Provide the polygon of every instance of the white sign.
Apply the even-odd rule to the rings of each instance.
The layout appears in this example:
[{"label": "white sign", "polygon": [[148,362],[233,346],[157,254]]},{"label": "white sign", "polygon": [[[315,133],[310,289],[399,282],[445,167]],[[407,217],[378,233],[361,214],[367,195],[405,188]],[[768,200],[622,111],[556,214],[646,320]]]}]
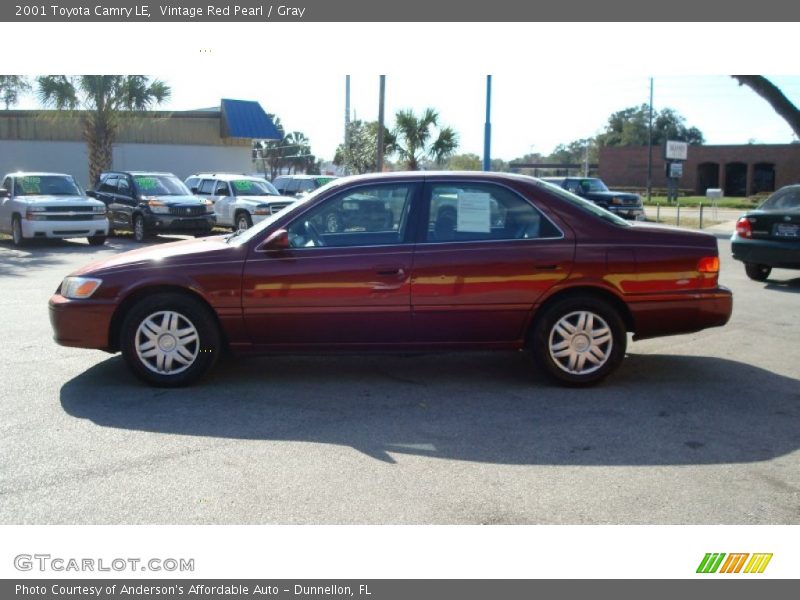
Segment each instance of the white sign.
[{"label": "white sign", "polygon": [[688,151],[688,143],[679,141],[671,141],[667,140],[665,148],[665,158],[668,160],[680,160],[684,161],[687,159]]},{"label": "white sign", "polygon": [[458,193],[458,200],[457,223],[457,231],[462,232],[474,232],[489,233],[491,230],[491,198],[490,194],[482,193]]}]

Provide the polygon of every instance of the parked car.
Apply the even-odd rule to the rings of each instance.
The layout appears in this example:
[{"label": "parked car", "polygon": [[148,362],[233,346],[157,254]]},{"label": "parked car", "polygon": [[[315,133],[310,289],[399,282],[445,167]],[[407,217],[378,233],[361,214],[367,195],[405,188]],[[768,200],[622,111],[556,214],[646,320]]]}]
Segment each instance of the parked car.
[{"label": "parked car", "polygon": [[275,178],[272,183],[281,195],[295,197],[301,197],[312,192],[318,188],[337,178],[333,176],[311,175],[299,174],[297,175],[282,175]]},{"label": "parked car", "polygon": [[763,281],[768,278],[773,268],[800,269],[800,184],[783,187],[771,195],[756,209],[748,212],[736,221],[736,230],[731,239],[733,258],[743,262],[747,276],[755,281]]},{"label": "parked car", "polygon": [[[416,172],[366,175],[340,179],[249,229],[227,235],[160,245],[116,256],[80,269],[65,278],[50,302],[50,316],[58,344],[121,352],[134,373],[152,385],[175,386],[193,382],[210,369],[225,348],[235,353],[401,350],[531,349],[546,373],[567,386],[597,383],[617,368],[624,358],[628,331],[637,339],[690,332],[725,324],[731,315],[732,293],[718,284],[719,262],[716,238],[709,234],[631,223],[576,196],[533,178],[512,174]],[[317,225],[333,206],[364,197],[393,199],[392,226],[367,227],[341,232],[325,232]],[[456,217],[430,210],[432,197],[455,195]],[[493,218],[492,207],[496,203],[499,219]]]},{"label": "parked car", "polygon": [[237,229],[247,229],[256,223],[290,205],[294,199],[290,200],[280,195],[273,185],[263,178],[239,174],[219,173],[202,173],[193,175],[186,179],[185,183],[192,193],[213,202],[217,225]]},{"label": "parked car", "polygon": [[104,204],[88,197],[70,175],[60,173],[16,172],[5,175],[0,192],[0,232],[11,234],[13,245],[22,246],[30,239],[86,237],[91,245],[101,245],[105,242],[109,226]]},{"label": "parked car", "polygon": [[580,177],[544,177],[542,180],[562,188],[596,204],[601,207],[623,218],[633,220],[645,220],[645,211],[640,196],[637,194],[610,190],[600,178]]},{"label": "parked car", "polygon": [[149,236],[166,233],[209,235],[215,224],[214,207],[210,201],[193,196],[186,186],[172,173],[136,171],[114,171],[102,173],[94,189],[88,193],[107,205],[111,231],[118,230],[132,231],[137,242],[144,242]]}]

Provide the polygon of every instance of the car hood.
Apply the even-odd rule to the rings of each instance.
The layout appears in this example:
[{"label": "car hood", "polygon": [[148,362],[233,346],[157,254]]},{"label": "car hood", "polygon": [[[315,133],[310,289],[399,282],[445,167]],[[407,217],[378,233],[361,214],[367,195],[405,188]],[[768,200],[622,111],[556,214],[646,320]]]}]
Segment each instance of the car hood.
[{"label": "car hood", "polygon": [[214,262],[224,260],[229,260],[233,252],[239,254],[244,252],[241,246],[228,244],[226,240],[227,234],[196,239],[192,239],[162,244],[156,244],[139,249],[130,251],[88,264],[71,275],[83,275],[145,267],[166,266],[178,266],[182,264],[196,264],[200,262]]},{"label": "car hood", "polygon": [[276,202],[286,203],[288,201],[294,201],[296,198],[277,195],[239,195],[241,196],[236,196],[237,200],[242,200],[250,202],[262,203],[266,204]]},{"label": "car hood", "polygon": [[88,197],[77,195],[63,196],[65,195],[38,195],[34,196],[17,196],[15,200],[31,205],[51,206],[52,205],[57,206],[68,203],[72,204],[103,205],[103,203],[98,200]]}]

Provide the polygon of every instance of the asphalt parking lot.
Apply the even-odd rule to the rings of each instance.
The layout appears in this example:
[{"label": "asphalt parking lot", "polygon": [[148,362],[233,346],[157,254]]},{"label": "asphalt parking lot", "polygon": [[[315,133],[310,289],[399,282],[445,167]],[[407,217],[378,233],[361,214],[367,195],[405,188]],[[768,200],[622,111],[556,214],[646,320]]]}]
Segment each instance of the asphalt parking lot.
[{"label": "asphalt parking lot", "polygon": [[148,388],[133,378],[118,355],[59,347],[52,341],[46,302],[63,276],[84,263],[136,246],[125,238],[111,238],[105,247],[93,248],[78,242],[59,242],[15,250],[7,239],[0,240],[0,352],[3,400],[0,407],[0,524],[209,524],[213,523],[484,524],[800,524],[800,318],[800,271],[775,270],[767,283],[753,283],[730,257],[729,241],[721,238],[722,283],[734,289],[734,315],[727,326],[694,334],[631,343],[623,367],[600,387],[578,391],[553,386],[534,370],[524,352],[395,356],[323,356],[250,358],[222,363],[202,385],[174,390]]}]

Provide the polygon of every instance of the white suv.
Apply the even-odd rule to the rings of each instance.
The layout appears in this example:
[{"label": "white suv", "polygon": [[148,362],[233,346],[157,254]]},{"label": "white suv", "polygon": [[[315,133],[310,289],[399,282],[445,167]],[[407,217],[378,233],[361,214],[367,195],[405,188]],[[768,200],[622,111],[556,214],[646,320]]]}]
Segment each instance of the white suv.
[{"label": "white suv", "polygon": [[109,226],[104,203],[86,196],[71,175],[58,173],[17,172],[5,175],[0,192],[0,232],[11,234],[14,245],[21,246],[29,239],[86,237],[91,245],[102,245],[106,240]]},{"label": "white suv", "polygon": [[294,200],[281,196],[275,188],[263,178],[238,174],[220,173],[202,173],[189,176],[185,182],[193,194],[203,197],[213,202],[217,226],[232,227],[235,230],[247,229],[254,224],[292,204]]}]

